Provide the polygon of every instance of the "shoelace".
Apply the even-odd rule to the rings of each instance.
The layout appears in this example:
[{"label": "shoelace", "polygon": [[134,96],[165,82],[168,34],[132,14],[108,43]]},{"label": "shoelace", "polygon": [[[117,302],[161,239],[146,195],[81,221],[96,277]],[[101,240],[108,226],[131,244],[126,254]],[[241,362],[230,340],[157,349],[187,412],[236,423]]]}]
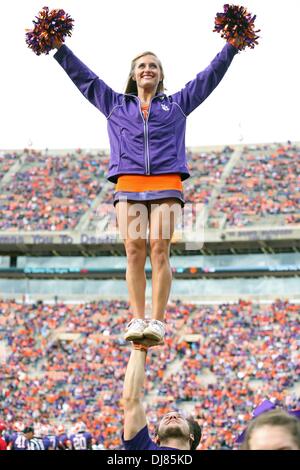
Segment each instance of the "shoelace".
[{"label": "shoelace", "polygon": [[163,329],[164,330],[165,330],[165,326],[164,326],[163,322],[162,322],[158,320],[151,320],[151,322],[150,323],[155,326]]},{"label": "shoelace", "polygon": [[144,325],[144,323],[145,323],[143,319],[138,319],[134,318],[128,323],[127,328],[127,329],[129,328],[135,323],[139,324]]}]

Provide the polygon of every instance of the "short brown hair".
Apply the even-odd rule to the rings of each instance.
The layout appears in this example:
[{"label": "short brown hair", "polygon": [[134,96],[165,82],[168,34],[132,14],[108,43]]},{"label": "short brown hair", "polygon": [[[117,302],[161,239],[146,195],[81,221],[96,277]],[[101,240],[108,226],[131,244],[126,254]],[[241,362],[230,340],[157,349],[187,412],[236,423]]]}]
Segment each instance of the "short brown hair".
[{"label": "short brown hair", "polygon": [[253,433],[256,429],[266,425],[273,426],[279,426],[283,427],[287,429],[294,440],[300,450],[300,420],[296,417],[280,409],[276,409],[266,412],[265,412],[255,418],[249,425],[246,431],[244,441],[241,447],[242,450],[250,450],[250,440]]},{"label": "short brown hair", "polygon": [[137,89],[136,81],[133,80],[133,74],[136,63],[137,60],[147,55],[151,55],[155,57],[157,59],[159,66],[161,72],[162,78],[158,85],[156,92],[156,94],[163,92],[165,90],[163,81],[164,79],[164,73],[163,68],[161,62],[157,56],[153,52],[149,51],[145,51],[145,52],[139,54],[132,60],[131,65],[130,71],[125,89],[125,93],[128,94],[132,94],[137,95],[138,92]]},{"label": "short brown hair", "polygon": [[190,429],[190,433],[193,434],[194,438],[194,439],[191,443],[191,450],[196,450],[198,446],[201,439],[202,431],[200,426],[199,423],[190,416],[187,420],[189,424]]}]

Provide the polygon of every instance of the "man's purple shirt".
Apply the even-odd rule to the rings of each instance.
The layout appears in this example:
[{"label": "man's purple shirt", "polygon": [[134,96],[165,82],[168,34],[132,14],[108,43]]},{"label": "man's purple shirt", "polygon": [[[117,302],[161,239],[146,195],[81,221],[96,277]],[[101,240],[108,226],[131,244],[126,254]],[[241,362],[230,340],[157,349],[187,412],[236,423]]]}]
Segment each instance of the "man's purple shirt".
[{"label": "man's purple shirt", "polygon": [[122,436],[122,440],[126,451],[127,450],[178,450],[178,449],[170,447],[166,447],[157,445],[154,441],[152,441],[149,435],[149,433],[147,425],[139,431],[131,440],[124,440],[124,436]]}]

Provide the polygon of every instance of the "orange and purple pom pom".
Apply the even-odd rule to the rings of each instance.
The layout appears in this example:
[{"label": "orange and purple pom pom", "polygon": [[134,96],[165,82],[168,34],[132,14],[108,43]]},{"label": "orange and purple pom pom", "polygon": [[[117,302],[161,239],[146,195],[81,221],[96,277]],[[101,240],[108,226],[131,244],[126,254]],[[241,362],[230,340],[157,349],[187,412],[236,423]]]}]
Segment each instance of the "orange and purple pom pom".
[{"label": "orange and purple pom pom", "polygon": [[65,36],[71,36],[73,27],[74,20],[62,9],[56,9],[49,11],[49,7],[44,7],[39,13],[39,14],[33,22],[35,25],[33,29],[26,32],[26,42],[29,48],[32,49],[35,54],[39,55],[43,53],[47,54],[60,43],[64,42]]},{"label": "orange and purple pom pom", "polygon": [[221,34],[221,36],[240,50],[242,50],[248,47],[253,49],[258,43],[257,40],[260,37],[256,34],[261,30],[255,30],[254,22],[256,18],[256,15],[252,16],[245,8],[241,6],[225,4],[223,13],[217,13],[215,20],[215,28],[213,31]]}]

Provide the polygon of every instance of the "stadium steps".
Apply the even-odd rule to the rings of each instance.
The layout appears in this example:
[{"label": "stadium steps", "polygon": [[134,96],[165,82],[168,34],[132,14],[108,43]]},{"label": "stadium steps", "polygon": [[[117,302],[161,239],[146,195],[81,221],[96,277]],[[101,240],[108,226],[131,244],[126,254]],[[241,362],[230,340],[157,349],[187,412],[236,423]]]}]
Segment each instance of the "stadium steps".
[{"label": "stadium steps", "polygon": [[[0,341],[0,366],[2,362],[3,364],[7,362],[7,359],[8,357],[11,353],[12,352],[10,347],[7,345],[5,341]],[[0,367],[1,369],[1,365]]]},{"label": "stadium steps", "polygon": [[[185,357],[177,358],[173,361],[169,363],[165,371],[163,379],[163,383],[168,382],[172,375],[175,375],[182,370]],[[203,385],[207,385],[211,383],[216,383],[217,378],[209,369],[205,368],[199,375],[200,380],[203,382]],[[157,397],[159,399],[158,390],[156,389],[151,389],[145,396],[145,401],[147,406],[151,407],[151,403],[153,403]],[[188,327],[185,322],[183,325],[177,332],[176,338],[174,338],[174,341],[179,342],[184,340],[185,336],[189,336]],[[195,403],[193,400],[189,400],[185,401],[182,400],[180,403],[180,409],[188,413],[192,413],[194,409]],[[198,314],[196,310],[192,312],[189,318],[190,320]]]},{"label": "stadium steps", "polygon": [[106,194],[109,188],[111,188],[111,183],[107,181],[102,188],[100,192],[97,196],[88,210],[80,219],[74,230],[83,232],[84,231],[88,229],[89,224],[91,220],[90,218],[93,213],[93,212],[101,202]]},{"label": "stadium steps", "polygon": [[[240,160],[242,155],[242,150],[235,150],[232,154],[223,171],[221,177],[219,181],[215,186],[213,190],[206,209],[205,220],[205,224],[206,226],[209,219],[209,212],[213,207],[217,198],[221,193],[222,189],[224,186],[228,177],[233,169]],[[222,226],[219,227],[219,230],[223,228],[226,221],[226,217],[222,217]]]},{"label": "stadium steps", "polygon": [[26,155],[22,155],[12,166],[9,170],[3,177],[0,182],[0,188],[10,182],[11,178],[17,173],[19,172],[19,171],[23,166],[25,162]]}]

